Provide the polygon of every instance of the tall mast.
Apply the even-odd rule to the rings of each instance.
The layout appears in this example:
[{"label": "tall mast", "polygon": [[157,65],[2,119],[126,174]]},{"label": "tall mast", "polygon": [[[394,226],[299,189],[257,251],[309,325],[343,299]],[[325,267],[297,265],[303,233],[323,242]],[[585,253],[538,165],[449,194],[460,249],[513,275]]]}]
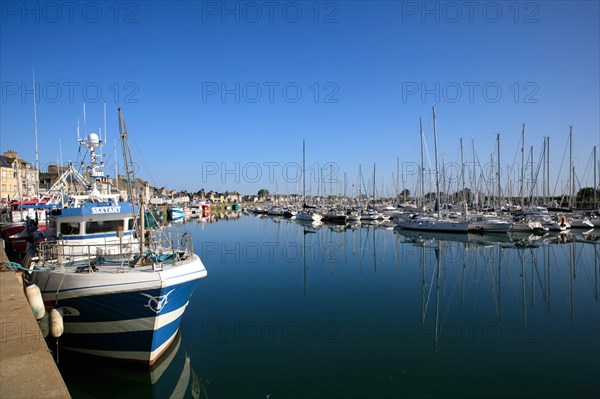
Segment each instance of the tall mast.
[{"label": "tall mast", "polygon": [[437,139],[436,122],[435,111],[435,107],[432,107],[433,120],[434,138],[434,143],[435,165],[436,188],[436,199],[437,213],[440,218],[440,201],[439,194],[440,196],[439,185],[439,179],[438,160]]},{"label": "tall mast", "polygon": [[460,141],[460,145],[461,167],[461,177],[462,193],[462,197],[464,205],[465,213],[465,218],[467,217],[467,213],[468,209],[467,200],[465,193],[465,176],[464,163],[463,144],[463,140],[461,136]]},{"label": "tall mast", "polygon": [[519,192],[520,198],[521,209],[524,209],[524,165],[525,161],[524,154],[525,132],[525,124],[522,124],[521,145],[521,160],[520,183],[520,188]]},{"label": "tall mast", "polygon": [[530,189],[530,193],[529,193],[531,197],[530,200],[530,204],[533,204],[534,189],[535,187],[534,181],[534,177],[533,154],[533,146],[530,146],[530,169],[531,167],[530,174],[530,179],[531,183]]},{"label": "tall mast", "polygon": [[424,194],[424,161],[423,138],[422,117],[419,118],[420,132],[420,152],[421,158],[420,175],[421,197],[421,207],[423,211],[424,209],[424,203],[425,199]]},{"label": "tall mast", "polygon": [[373,171],[373,193],[372,202],[374,207],[375,205],[375,201],[376,193],[375,195],[376,190],[375,171],[376,164],[374,164]]},{"label": "tall mast", "polygon": [[543,151],[542,162],[543,167],[542,172],[542,193],[543,205],[547,205],[546,196],[546,137],[544,137],[543,145],[542,150]]},{"label": "tall mast", "polygon": [[400,182],[400,178],[399,173],[400,175],[399,161],[399,157],[397,158],[396,183],[396,203],[399,203],[399,194]]},{"label": "tall mast", "polygon": [[594,197],[593,205],[595,210],[597,208],[596,203],[597,205],[597,161],[596,154],[597,148],[598,147],[594,146],[593,151],[593,165],[594,173],[593,177],[594,181],[594,189],[593,193]]},{"label": "tall mast", "polygon": [[134,203],[135,201],[133,194],[133,168],[130,149],[128,141],[127,131],[124,119],[121,112],[121,108],[118,108],[119,124],[119,128],[121,140],[123,158],[124,162],[124,169],[126,177],[128,198],[130,202]]},{"label": "tall mast", "polygon": [[35,75],[34,70],[32,70],[33,90],[34,119],[35,148],[35,157],[36,179],[36,188],[35,195],[39,202],[39,164],[38,141],[38,137],[37,116],[36,93],[36,88]]},{"label": "tall mast", "polygon": [[546,138],[546,193],[548,197],[548,201],[550,201],[550,136],[549,136],[547,137]]},{"label": "tall mast", "polygon": [[479,198],[477,184],[477,161],[474,143],[474,141],[472,138],[473,168],[473,180],[472,185],[474,192],[474,198],[473,202],[474,208],[479,206],[478,205],[478,200]]},{"label": "tall mast", "polygon": [[118,193],[119,191],[119,187],[118,164],[119,164],[117,160],[117,147],[116,140],[115,140],[114,144],[114,148],[115,166],[115,174],[114,176],[116,184],[116,189]]},{"label": "tall mast", "polygon": [[[106,140],[107,133],[106,122],[106,103],[104,103],[104,116],[103,120],[104,124],[103,131],[104,129],[104,134],[103,145],[106,145],[107,141]],[[104,161],[102,146],[101,148],[100,155],[101,161]],[[102,136],[101,135],[100,140],[102,140]]]},{"label": "tall mast", "polygon": [[303,162],[303,167],[302,171],[303,181],[303,209],[306,205],[306,194],[305,175],[305,140],[303,140]]},{"label": "tall mast", "polygon": [[362,190],[362,179],[361,164],[359,164],[358,182],[359,194],[358,200],[359,204],[361,202]]},{"label": "tall mast", "polygon": [[501,208],[501,183],[500,181],[501,177],[501,173],[500,152],[500,135],[501,134],[497,133],[496,142],[497,140],[497,196],[498,200],[497,202],[499,211]]},{"label": "tall mast", "polygon": [[572,157],[572,126],[568,126],[570,127],[569,140],[569,170],[570,192],[570,199],[569,204],[572,209],[574,206],[574,171]]}]

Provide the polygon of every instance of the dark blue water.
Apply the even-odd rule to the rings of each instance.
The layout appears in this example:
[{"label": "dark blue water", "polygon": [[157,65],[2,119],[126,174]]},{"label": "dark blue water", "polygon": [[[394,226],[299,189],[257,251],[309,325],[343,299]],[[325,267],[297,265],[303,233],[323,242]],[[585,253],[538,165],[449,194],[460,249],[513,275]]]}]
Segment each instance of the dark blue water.
[{"label": "dark blue water", "polygon": [[193,233],[196,252],[200,254],[209,272],[192,297],[182,323],[180,340],[160,367],[149,372],[92,363],[85,368],[60,365],[73,397],[140,397],[281,398],[371,398],[590,397],[600,397],[600,317],[599,286],[600,247],[592,235],[576,234],[532,240],[497,237],[411,234],[376,225],[307,227],[292,220],[247,216],[205,224],[190,222],[182,226]]}]

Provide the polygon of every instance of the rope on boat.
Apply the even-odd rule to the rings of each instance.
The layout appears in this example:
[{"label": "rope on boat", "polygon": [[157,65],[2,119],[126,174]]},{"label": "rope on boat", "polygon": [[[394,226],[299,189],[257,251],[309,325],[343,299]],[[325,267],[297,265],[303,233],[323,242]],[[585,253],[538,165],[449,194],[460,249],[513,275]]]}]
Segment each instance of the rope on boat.
[{"label": "rope on boat", "polygon": [[14,262],[8,262],[8,263],[7,267],[12,270],[18,271],[33,272],[46,272],[51,270],[53,270],[49,268],[45,269],[31,269],[23,267],[21,264]]}]

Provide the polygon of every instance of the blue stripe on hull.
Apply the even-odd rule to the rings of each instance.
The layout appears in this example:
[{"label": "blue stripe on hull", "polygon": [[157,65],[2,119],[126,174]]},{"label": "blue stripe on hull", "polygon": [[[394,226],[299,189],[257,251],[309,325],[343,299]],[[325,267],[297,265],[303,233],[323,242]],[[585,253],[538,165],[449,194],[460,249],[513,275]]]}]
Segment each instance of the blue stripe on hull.
[{"label": "blue stripe on hull", "polygon": [[66,348],[105,351],[128,351],[151,352],[155,350],[176,332],[179,327],[182,316],[165,326],[157,330],[111,333],[87,334],[69,334],[65,333],[60,339],[60,344]]},{"label": "blue stripe on hull", "polygon": [[[167,296],[167,301],[157,314],[152,309],[156,309],[157,303],[150,300],[139,292],[130,292],[117,294],[82,297],[65,300],[60,300],[58,305],[62,307],[70,307],[80,312],[80,316],[64,315],[65,331],[81,322],[90,324],[83,328],[84,333],[71,333],[65,332],[60,339],[61,346],[75,350],[87,350],[113,352],[144,352],[149,354],[156,350],[175,334],[179,327],[183,313],[167,324],[155,330],[131,331],[139,329],[139,324],[135,319],[153,318],[159,316],[167,316],[172,312],[183,311],[199,280],[194,280],[184,283],[159,289],[142,292],[154,296]],[[110,357],[119,357],[114,355],[106,354]],[[116,322],[111,328],[111,322]],[[102,327],[97,323],[104,323]],[[104,328],[109,330],[100,331]]]},{"label": "blue stripe on hull", "polygon": [[[188,301],[199,281],[196,279],[188,282],[159,289],[151,289],[140,291],[126,292],[111,294],[84,296],[59,300],[57,306],[73,308],[79,312],[79,316],[65,316],[65,323],[121,321],[142,318],[152,317],[165,314],[178,309]],[[149,297],[163,298],[167,295],[166,299],[162,303],[162,307],[158,313],[154,312],[158,304]]]}]

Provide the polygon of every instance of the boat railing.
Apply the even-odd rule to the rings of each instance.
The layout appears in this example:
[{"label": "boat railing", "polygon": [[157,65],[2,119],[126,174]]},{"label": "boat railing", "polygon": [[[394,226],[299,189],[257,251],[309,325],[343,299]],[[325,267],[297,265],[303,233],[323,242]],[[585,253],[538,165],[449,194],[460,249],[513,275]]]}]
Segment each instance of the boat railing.
[{"label": "boat railing", "polygon": [[149,253],[159,257],[165,255],[172,256],[170,263],[174,264],[189,257],[193,252],[193,236],[187,232],[166,232],[155,231],[154,233],[146,234],[144,241],[145,253]]},{"label": "boat railing", "polygon": [[45,241],[38,243],[36,253],[39,260],[43,263],[53,263],[59,265],[94,265],[100,261],[115,261],[120,263],[125,262],[139,252],[139,245],[135,243],[129,242],[82,244],[69,243],[61,240],[55,241]]},{"label": "boat railing", "polygon": [[161,263],[174,265],[188,258],[193,253],[193,240],[191,235],[186,232],[154,233],[148,232],[144,240],[142,254],[140,255],[140,242],[120,242],[88,244],[74,244],[61,240],[40,242],[37,246],[37,257],[40,263],[54,264],[65,266],[93,266],[105,264],[119,264],[124,265],[141,257],[148,261],[157,264]]}]

